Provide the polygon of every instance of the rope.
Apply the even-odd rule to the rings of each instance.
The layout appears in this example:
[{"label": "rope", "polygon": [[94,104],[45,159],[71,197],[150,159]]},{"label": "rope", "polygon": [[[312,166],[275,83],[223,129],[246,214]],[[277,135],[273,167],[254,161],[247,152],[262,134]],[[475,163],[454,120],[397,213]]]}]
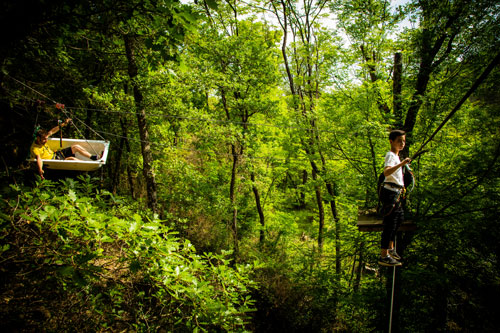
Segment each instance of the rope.
[{"label": "rope", "polygon": [[[72,109],[85,110],[90,110],[99,112],[116,113],[135,115],[138,113],[99,109],[72,107],[65,107],[35,89],[32,88],[20,81],[12,77],[12,79],[52,102],[69,118],[74,118],[88,128],[95,134],[104,140],[106,139],[101,135],[99,133],[138,142],[144,142],[139,139],[135,139],[103,131],[96,131],[79,118],[73,115],[68,115],[68,110]],[[257,124],[238,122],[210,119],[195,118],[156,114],[150,113],[146,115],[189,120],[195,120],[220,123],[246,124],[252,126],[261,126],[293,129],[306,130],[310,131],[311,129],[295,126],[283,126],[267,124]],[[270,156],[254,156],[242,154],[224,154],[228,156],[237,156],[252,159],[263,159],[267,160],[271,159],[285,161],[283,162],[298,161],[306,161],[310,158],[286,158]],[[176,146],[165,145],[151,141],[150,144],[167,148],[179,149],[204,154],[212,154],[212,152],[193,149],[184,148]],[[88,143],[88,141],[73,121],[75,128],[81,137],[84,137],[86,142]],[[319,130],[319,132],[327,132],[336,133],[333,131],[323,131]],[[97,153],[94,148],[89,144],[89,145],[97,155]],[[24,98],[34,101],[36,100],[33,99]]]},{"label": "rope", "polygon": [[[155,113],[145,113],[146,116],[159,117],[176,119],[183,120],[199,121],[226,124],[244,125],[258,127],[268,127],[286,129],[293,129],[305,131],[311,131],[314,129],[303,127],[297,126],[283,125],[279,125],[259,123],[253,123],[236,121],[226,120],[213,119],[209,118],[205,119],[196,117],[187,117],[183,116],[167,115]],[[68,107],[67,109],[87,110],[105,113],[115,113],[129,115],[137,115],[138,113],[133,112],[119,111],[113,110],[92,108],[72,107]],[[317,132],[322,133],[338,133],[331,130],[316,130]]]},{"label": "rope", "polygon": [[[390,311],[389,318],[389,323],[388,332],[391,333],[392,331],[393,312],[394,306],[395,285],[396,275],[396,266],[393,266],[392,286],[391,295]],[[397,247],[397,234],[394,241],[394,249],[398,248]]]},{"label": "rope", "polygon": [[[255,156],[243,154],[235,154],[227,153],[223,155],[235,157],[236,156],[251,159],[262,159],[267,160],[271,159],[285,161],[283,162],[298,161],[305,161],[309,159],[305,157],[303,158],[286,158],[270,156]],[[180,146],[167,145],[159,143],[154,141],[149,141],[151,145],[180,150],[209,155],[214,153],[209,151],[187,148],[179,147]],[[114,137],[126,139],[135,142],[145,142],[145,141],[138,139],[128,137],[112,133],[103,131],[97,131],[100,133]],[[160,152],[160,150],[156,150],[154,151]]]},{"label": "rope", "polygon": [[[99,154],[91,144],[90,146],[90,144],[86,138],[81,132],[74,122],[73,123],[73,124],[76,130],[77,130],[81,137],[83,137],[85,141],[92,150],[93,150],[94,154],[95,155],[99,155]],[[64,113],[69,119],[71,115],[68,116],[68,112],[64,111],[64,106],[60,108],[63,113]],[[75,118],[78,120],[80,119]],[[103,140],[105,141],[104,137]]]},{"label": "rope", "polygon": [[417,152],[417,153],[413,155],[412,160],[416,157],[423,152],[422,150],[434,137],[445,125],[451,118],[461,107],[470,96],[488,76],[493,69],[500,63],[500,51],[483,72],[476,80],[466,93],[453,109],[450,112],[432,134],[421,146]]},{"label": "rope", "polygon": [[33,88],[20,81],[13,77],[7,74],[4,75],[19,83],[29,89],[36,93],[52,102],[52,103],[57,104],[59,104],[54,100],[53,100],[47,96]]},{"label": "rope", "polygon": [[[392,288],[391,295],[390,315],[389,318],[389,327],[388,332],[391,333],[392,331],[393,310],[394,306],[394,294],[395,286],[396,270],[396,266],[393,266]],[[395,241],[394,247],[396,247],[396,243]]]},{"label": "rope", "polygon": [[[169,118],[183,120],[199,121],[226,124],[244,125],[258,127],[266,127],[286,129],[291,129],[305,131],[314,131],[318,133],[331,133],[335,134],[338,132],[331,130],[326,130],[316,129],[298,126],[284,125],[279,125],[259,123],[252,123],[236,121],[226,120],[212,119],[210,118],[206,119],[194,117],[186,117],[182,116],[168,115],[153,113],[145,113],[146,116]],[[137,113],[104,109],[93,108],[71,107],[65,107],[66,110],[86,110],[99,112],[106,113],[114,113],[130,115],[137,115]],[[12,77],[12,79],[33,91],[34,92],[46,98],[50,101],[57,105],[60,104],[38,91],[32,88],[18,80]],[[87,128],[87,125],[83,122]],[[31,100],[33,99],[25,98]]]},{"label": "rope", "polygon": [[[106,139],[104,137],[100,135],[98,131],[94,130],[91,126],[88,125],[83,121],[77,117],[73,115],[71,118],[75,119],[85,126],[86,127],[96,135],[102,139],[102,140],[106,141]],[[76,125],[75,126],[76,128]]]}]

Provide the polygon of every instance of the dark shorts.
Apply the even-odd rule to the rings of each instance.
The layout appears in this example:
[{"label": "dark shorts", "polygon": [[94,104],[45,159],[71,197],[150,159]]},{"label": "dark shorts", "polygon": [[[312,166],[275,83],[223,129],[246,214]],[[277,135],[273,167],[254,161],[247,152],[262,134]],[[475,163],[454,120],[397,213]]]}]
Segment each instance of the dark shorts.
[{"label": "dark shorts", "polygon": [[75,156],[72,151],[72,147],[68,147],[63,149],[55,152],[55,159],[58,160],[64,160],[69,157],[75,157]]}]

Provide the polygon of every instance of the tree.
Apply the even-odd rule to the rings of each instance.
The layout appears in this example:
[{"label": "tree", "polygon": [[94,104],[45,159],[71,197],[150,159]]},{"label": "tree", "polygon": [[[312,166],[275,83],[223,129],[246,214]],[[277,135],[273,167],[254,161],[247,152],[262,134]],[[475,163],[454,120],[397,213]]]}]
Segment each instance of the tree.
[{"label": "tree", "polygon": [[[207,85],[207,89],[215,89],[217,100],[214,109],[216,118],[223,116],[231,135],[225,139],[230,148],[231,169],[229,185],[229,198],[231,209],[230,227],[232,232],[234,251],[238,253],[238,212],[237,185],[239,169],[245,164],[249,164],[245,155],[247,151],[251,151],[253,139],[256,135],[253,129],[251,120],[256,117],[272,113],[276,103],[270,97],[270,92],[274,89],[277,78],[277,67],[275,59],[275,52],[277,40],[277,34],[262,23],[252,23],[248,20],[238,18],[245,13],[245,8],[236,2],[229,1],[223,6],[219,6],[217,11],[213,11],[206,5],[204,9],[210,19],[206,26],[191,46],[193,55],[199,58],[198,69],[209,74],[205,79],[212,80]],[[265,222],[254,170],[250,171],[251,187],[255,197],[255,202],[261,225],[261,238],[263,238]]]},{"label": "tree", "polygon": [[[305,1],[301,7],[293,2],[284,0],[279,2],[272,2],[268,5],[278,20],[283,32],[282,53],[286,74],[287,82],[291,99],[290,104],[293,113],[300,116],[299,124],[307,128],[305,135],[301,134],[299,139],[310,163],[311,173],[318,210],[318,249],[321,254],[323,246],[323,234],[325,223],[325,213],[323,203],[325,197],[321,189],[321,176],[327,191],[327,196],[335,226],[336,252],[336,271],[339,275],[341,270],[340,251],[340,224],[335,199],[335,186],[327,176],[329,172],[324,154],[321,145],[321,139],[318,127],[317,109],[322,90],[327,82],[325,74],[328,70],[327,61],[324,60],[329,58],[328,48],[335,49],[331,40],[327,39],[328,34],[320,29],[318,22],[327,3],[323,1],[313,2]],[[289,43],[288,38],[290,32],[293,40]]]}]

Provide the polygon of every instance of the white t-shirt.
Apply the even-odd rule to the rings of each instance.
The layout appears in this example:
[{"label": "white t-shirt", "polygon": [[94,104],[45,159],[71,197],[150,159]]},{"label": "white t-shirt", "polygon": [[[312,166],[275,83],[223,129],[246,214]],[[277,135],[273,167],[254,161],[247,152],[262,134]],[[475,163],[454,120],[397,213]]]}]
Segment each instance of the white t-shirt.
[{"label": "white t-shirt", "polygon": [[[385,182],[388,182],[397,184],[401,186],[404,186],[403,176],[403,172],[401,167],[396,170],[396,171],[389,175],[385,177]],[[384,169],[387,167],[392,167],[398,165],[400,162],[399,156],[394,153],[390,151],[385,155]]]}]

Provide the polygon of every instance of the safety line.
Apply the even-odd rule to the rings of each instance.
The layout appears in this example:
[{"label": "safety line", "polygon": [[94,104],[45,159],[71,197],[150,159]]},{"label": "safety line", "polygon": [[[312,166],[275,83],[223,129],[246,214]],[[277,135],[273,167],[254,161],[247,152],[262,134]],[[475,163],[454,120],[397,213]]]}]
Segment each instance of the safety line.
[{"label": "safety line", "polygon": [[[152,116],[172,118],[210,122],[227,123],[238,124],[242,125],[244,124],[252,126],[262,126],[279,128],[290,129],[296,129],[306,131],[313,131],[316,133],[336,133],[335,131],[314,129],[315,128],[307,128],[295,126],[284,126],[268,124],[249,123],[211,119],[207,119],[177,116],[156,114],[146,113],[146,115]],[[66,114],[65,109],[97,111],[97,112],[110,113],[117,113],[135,115],[139,113],[112,110],[75,107],[64,107],[60,109]],[[35,89],[32,88],[7,74],[7,76],[38,94],[46,98],[57,105],[58,103]],[[96,131],[75,116],[75,118],[105,140],[99,133],[120,137],[119,135],[100,131]],[[294,160],[301,161],[310,160],[310,158],[303,158],[299,159],[295,158],[291,159],[285,158],[275,158],[287,161]],[[236,155],[253,159],[267,159],[270,157],[261,157],[246,155]],[[81,136],[85,138],[80,131],[75,124],[75,127]],[[197,151],[202,153],[204,151]]]},{"label": "safety line", "polygon": [[[309,159],[305,157],[303,158],[288,158],[269,156],[255,156],[244,154],[218,153],[227,156],[237,157],[241,157],[251,159],[278,160],[290,162],[291,161],[308,161]],[[150,145],[159,146],[165,148],[169,148],[187,151],[190,152],[194,152],[207,155],[212,154],[218,154],[210,151],[201,150],[190,148],[178,147],[180,146],[167,145],[153,141],[149,141]],[[139,139],[132,138],[112,133],[103,131],[96,131],[100,133],[107,135],[125,139],[136,142],[142,142],[146,143],[146,141]],[[332,160],[340,160],[338,159],[329,159]],[[160,152],[159,149],[155,151]]]},{"label": "safety line", "polygon": [[[395,286],[396,270],[396,266],[393,266],[392,288],[391,293],[391,299],[390,310],[389,323],[388,332],[391,333],[392,333],[393,310],[394,308],[394,296]],[[397,237],[396,235],[394,242],[394,249],[398,248],[397,247]]]},{"label": "safety line", "polygon": [[[92,145],[88,142],[87,138],[83,135],[76,124],[73,121],[73,124],[75,128],[78,132],[84,139],[85,141],[92,150],[93,150],[94,154],[94,155],[99,156],[99,154]],[[61,110],[69,119],[72,116],[69,114],[64,109],[64,107],[62,107]],[[106,141],[102,136],[100,137],[105,141]],[[78,121],[79,119],[75,117]],[[62,141],[62,138],[61,139]]]},{"label": "safety line", "polygon": [[[489,64],[486,68],[481,74],[475,81],[462,98],[448,114],[441,123],[435,130],[432,134],[421,146],[417,151],[416,155],[420,154],[423,149],[434,137],[445,125],[469,98],[472,94],[482,83],[488,77],[490,73],[500,62],[500,51],[493,60]],[[414,157],[411,158],[414,159]]]},{"label": "safety line", "polygon": [[[145,113],[145,115],[155,117],[171,118],[175,119],[184,120],[198,121],[228,124],[245,125],[259,127],[270,127],[286,129],[294,129],[306,131],[313,131],[321,133],[336,133],[335,131],[329,130],[323,130],[303,127],[297,126],[283,125],[279,125],[259,123],[253,123],[236,121],[213,119],[205,119],[201,118],[180,116],[159,114],[155,113]],[[139,113],[123,111],[119,111],[104,109],[91,108],[75,107],[67,107],[67,109],[73,109],[94,111],[98,112],[107,113],[115,113],[129,115],[136,115]]]},{"label": "safety line", "polygon": [[[269,156],[253,156],[244,154],[238,155],[239,154],[222,153],[222,155],[231,156],[238,156],[243,158],[254,159],[271,160],[287,162],[296,161],[302,162],[311,160],[307,157],[299,158],[289,158]],[[73,118],[79,121],[104,140],[106,140],[99,133],[136,142],[144,142],[143,140],[127,137],[104,131],[96,131],[76,116],[70,115],[69,118]],[[148,142],[153,145],[194,152],[207,155],[216,154],[208,151],[186,148],[176,146],[166,145],[152,141]],[[102,109],[96,109],[73,107],[65,107],[65,109],[74,109],[98,111],[136,115],[136,113],[130,112],[106,110]],[[194,118],[184,117],[184,119],[190,120],[198,120],[230,123],[229,121],[211,120],[212,119],[206,120],[199,118]],[[73,122],[74,125],[80,135],[85,138],[84,136],[78,128]],[[23,97],[24,99],[35,102],[37,100],[26,97]],[[335,160],[340,161],[340,159],[331,158],[328,160]],[[263,125],[278,127],[280,126],[263,124]],[[281,126],[284,128],[294,128],[292,127]],[[251,125],[259,125],[257,124],[248,124]],[[165,115],[157,115],[161,117]]]},{"label": "safety line", "polygon": [[22,85],[36,93],[52,102],[52,103],[57,104],[57,102],[53,100],[49,97],[40,92],[33,88],[20,81],[13,77],[7,74],[4,75],[6,76],[21,84]]},{"label": "safety line", "polygon": [[[193,117],[189,117],[169,115],[150,113],[145,113],[146,116],[169,118],[182,120],[199,121],[216,123],[227,124],[245,125],[249,126],[260,127],[268,127],[284,129],[291,129],[317,133],[331,133],[335,134],[338,132],[331,130],[325,130],[314,128],[310,128],[298,126],[283,125],[279,125],[259,123],[248,123],[236,121],[213,119],[206,119]],[[136,115],[139,113],[132,112],[112,110],[95,108],[73,107],[64,107],[68,110],[72,110],[93,111],[105,113],[115,113],[129,115]],[[35,89],[32,88],[18,80],[8,75],[8,76],[17,82],[30,89],[34,92],[46,98],[54,104],[58,104],[58,103]]]}]

